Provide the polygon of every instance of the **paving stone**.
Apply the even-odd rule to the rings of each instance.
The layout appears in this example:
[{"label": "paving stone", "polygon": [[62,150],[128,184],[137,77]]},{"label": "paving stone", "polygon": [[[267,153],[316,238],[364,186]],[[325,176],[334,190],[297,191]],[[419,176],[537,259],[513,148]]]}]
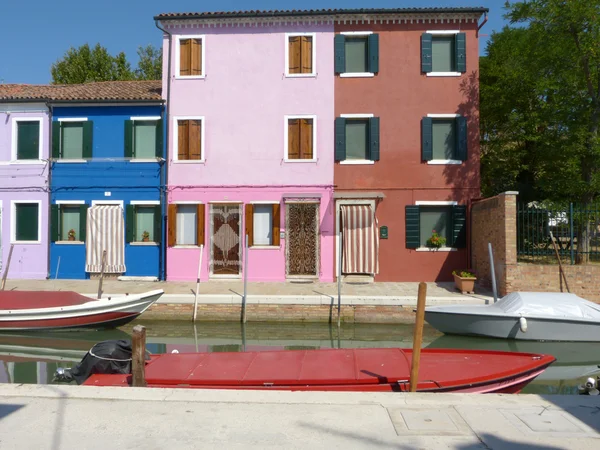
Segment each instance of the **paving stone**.
[{"label": "paving stone", "polygon": [[408,409],[410,408],[388,408],[390,417],[398,435],[423,435],[456,436],[473,434],[466,423],[453,408],[436,409],[430,408]]}]

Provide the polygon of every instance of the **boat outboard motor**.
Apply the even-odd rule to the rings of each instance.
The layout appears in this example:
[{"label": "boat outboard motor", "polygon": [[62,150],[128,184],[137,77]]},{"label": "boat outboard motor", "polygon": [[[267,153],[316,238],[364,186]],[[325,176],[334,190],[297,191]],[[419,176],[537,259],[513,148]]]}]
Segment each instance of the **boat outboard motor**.
[{"label": "boat outboard motor", "polygon": [[600,376],[595,379],[593,377],[589,377],[584,385],[579,385],[578,390],[580,395],[600,395],[600,390],[597,388],[600,387]]},{"label": "boat outboard motor", "polygon": [[53,381],[62,382],[70,382],[75,381],[79,385],[86,381],[93,374],[131,374],[132,354],[131,340],[107,340],[96,344],[88,351],[79,364],[71,369],[67,369],[59,368],[55,373]]}]

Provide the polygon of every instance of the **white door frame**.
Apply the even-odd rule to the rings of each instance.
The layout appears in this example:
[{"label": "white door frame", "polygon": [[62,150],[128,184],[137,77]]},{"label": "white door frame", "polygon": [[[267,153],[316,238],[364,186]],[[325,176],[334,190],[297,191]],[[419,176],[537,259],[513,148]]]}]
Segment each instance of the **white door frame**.
[{"label": "white door frame", "polygon": [[[340,239],[339,239],[341,230],[340,227],[340,223],[341,205],[366,205],[371,206],[375,217],[376,211],[376,203],[375,199],[338,199],[334,201],[336,202],[335,209],[336,213],[335,218],[335,275],[337,278],[339,271],[339,260],[340,244]],[[342,273],[342,278],[344,275]]]}]

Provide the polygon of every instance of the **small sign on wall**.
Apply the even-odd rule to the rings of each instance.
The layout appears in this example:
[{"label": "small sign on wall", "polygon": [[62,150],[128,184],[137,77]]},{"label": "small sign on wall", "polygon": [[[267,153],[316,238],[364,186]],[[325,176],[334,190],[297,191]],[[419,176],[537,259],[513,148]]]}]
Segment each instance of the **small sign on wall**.
[{"label": "small sign on wall", "polygon": [[380,229],[380,239],[388,239],[388,226],[381,226]]},{"label": "small sign on wall", "polygon": [[109,191],[105,191],[104,194],[105,197],[109,197],[113,194]]},{"label": "small sign on wall", "polygon": [[285,231],[280,231],[280,239],[285,239]]}]

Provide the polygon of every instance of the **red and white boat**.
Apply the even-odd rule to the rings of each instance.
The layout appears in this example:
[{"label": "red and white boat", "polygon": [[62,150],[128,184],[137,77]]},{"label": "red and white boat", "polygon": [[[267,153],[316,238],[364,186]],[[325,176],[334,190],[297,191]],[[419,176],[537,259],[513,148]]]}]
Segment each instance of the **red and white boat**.
[{"label": "red and white boat", "polygon": [[[155,355],[146,363],[145,378],[149,387],[224,389],[258,389],[300,391],[361,391],[404,392],[409,390],[412,350],[395,348],[377,349],[349,349],[293,350],[238,353],[175,353]],[[553,356],[528,353],[518,353],[494,351],[441,349],[421,349],[418,391],[425,392],[496,393],[517,393],[556,360]],[[132,375],[120,374],[94,374],[82,384],[98,386],[129,386]]]},{"label": "red and white boat", "polygon": [[128,294],[95,299],[75,292],[65,291],[0,291],[0,332],[7,331],[59,330],[74,329],[102,329],[120,326],[133,320],[145,311],[161,297],[163,290],[155,290],[144,293],[138,294]]}]

